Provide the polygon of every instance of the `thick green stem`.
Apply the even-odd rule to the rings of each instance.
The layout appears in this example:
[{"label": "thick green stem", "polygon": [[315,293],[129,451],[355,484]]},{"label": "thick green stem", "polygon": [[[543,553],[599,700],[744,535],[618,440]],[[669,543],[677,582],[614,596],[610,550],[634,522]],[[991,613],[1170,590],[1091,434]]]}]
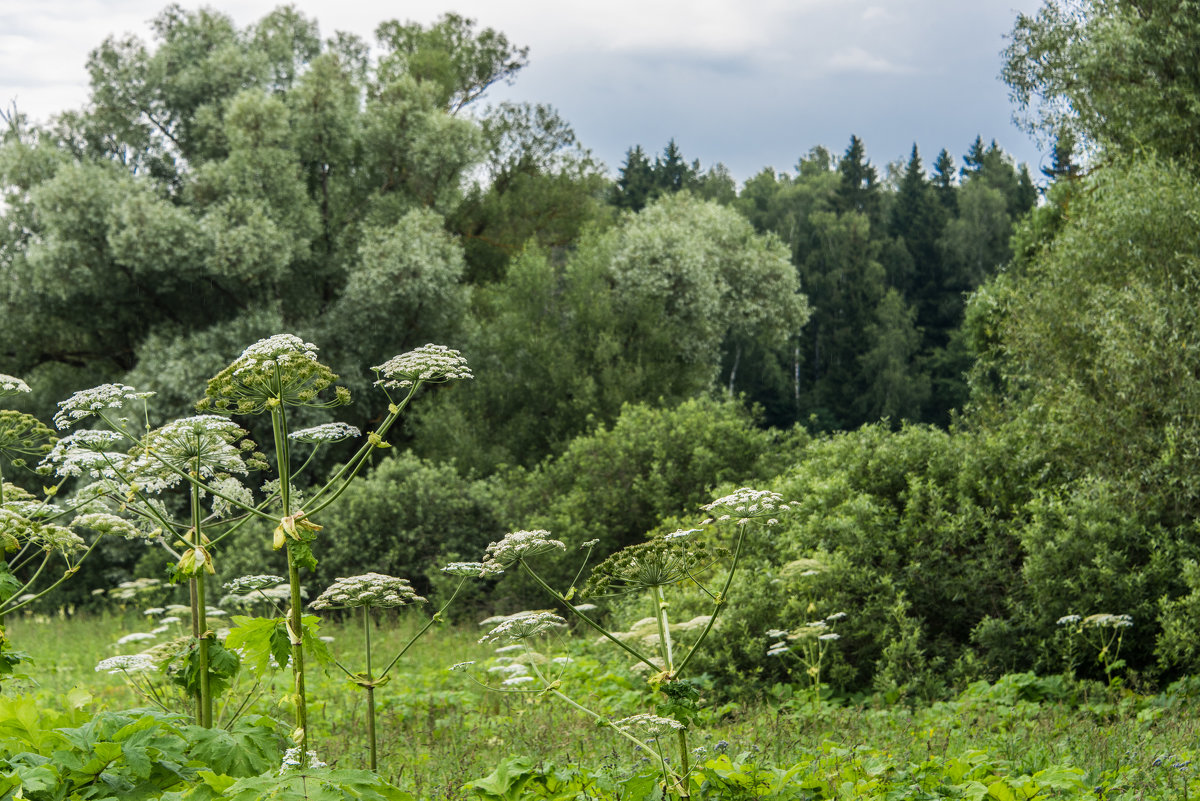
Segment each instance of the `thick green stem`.
[{"label": "thick green stem", "polygon": [[370,625],[370,606],[363,606],[363,614],[366,667],[365,673],[368,710],[367,725],[370,754],[370,769],[373,771],[377,770],[376,715],[372,669]]},{"label": "thick green stem", "polygon": [[720,592],[715,599],[712,614],[698,638],[692,645],[686,656],[676,669],[676,675],[681,674],[683,670],[690,661],[710,632],[720,611],[727,602],[727,595],[737,568],[746,534],[747,525],[739,525],[739,536],[735,548],[733,560],[725,582]]},{"label": "thick green stem", "polygon": [[[204,565],[197,564],[193,575],[190,580],[194,587],[193,631],[198,639],[198,656],[200,672],[200,691],[198,711],[198,720],[202,727],[211,728],[213,702],[211,690],[210,669],[210,635],[207,624],[206,576],[207,558]],[[201,551],[204,546],[201,527],[200,488],[194,482],[191,486],[192,547]],[[198,456],[194,470],[198,478],[200,469]]]},{"label": "thick green stem", "polygon": [[660,641],[660,653],[664,663],[664,669],[670,673],[674,673],[672,644],[666,610],[667,604],[662,587],[654,587],[655,618],[658,626]]},{"label": "thick green stem", "polygon": [[689,776],[690,770],[687,734],[686,729],[681,729],[677,732],[679,744],[679,750],[681,769],[679,775],[680,776],[678,784],[681,798],[690,798],[690,791]]},{"label": "thick green stem", "polygon": [[[287,625],[291,647],[296,727],[293,738],[299,748],[299,766],[302,770],[308,766],[307,706],[304,669],[302,602],[299,568],[291,539],[286,539],[286,551],[290,597],[290,606]],[[285,518],[291,514],[291,504],[289,458],[286,418],[281,403],[271,408],[271,412],[282,513]]]}]

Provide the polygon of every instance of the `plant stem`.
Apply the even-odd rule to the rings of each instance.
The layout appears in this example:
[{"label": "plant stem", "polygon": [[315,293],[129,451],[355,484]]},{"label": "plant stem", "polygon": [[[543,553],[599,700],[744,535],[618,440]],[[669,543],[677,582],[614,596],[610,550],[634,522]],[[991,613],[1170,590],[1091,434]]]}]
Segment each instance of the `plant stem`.
[{"label": "plant stem", "polygon": [[[299,769],[307,768],[308,761],[307,709],[304,670],[302,603],[299,568],[291,540],[287,539],[285,543],[291,606],[289,610],[287,627],[290,641],[294,684],[296,729],[293,736],[299,749]],[[276,456],[282,514],[285,518],[291,514],[290,476],[286,421],[281,403],[271,407],[271,415]]]},{"label": "plant stem", "polygon": [[727,595],[739,562],[741,552],[745,538],[747,525],[740,525],[738,538],[732,563],[724,584],[714,603],[712,615],[698,638],[692,645],[687,654],[677,668],[677,674],[683,671],[711,630],[720,611],[727,602]]},{"label": "plant stem", "polygon": [[[206,579],[206,566],[199,566],[189,580],[194,584],[196,601],[193,612],[193,629],[198,639],[198,656],[200,672],[200,693],[198,714],[201,727],[212,728],[212,701],[210,667],[210,643],[207,622]],[[192,546],[198,549],[203,549],[203,539],[201,529],[200,488],[194,482],[191,486]],[[196,476],[199,477],[200,466],[198,455],[195,467]]]},{"label": "plant stem", "polygon": [[363,615],[366,667],[365,677],[367,682],[366,687],[368,712],[367,723],[370,754],[370,770],[377,771],[376,712],[372,671],[370,621],[370,605],[363,605]]}]

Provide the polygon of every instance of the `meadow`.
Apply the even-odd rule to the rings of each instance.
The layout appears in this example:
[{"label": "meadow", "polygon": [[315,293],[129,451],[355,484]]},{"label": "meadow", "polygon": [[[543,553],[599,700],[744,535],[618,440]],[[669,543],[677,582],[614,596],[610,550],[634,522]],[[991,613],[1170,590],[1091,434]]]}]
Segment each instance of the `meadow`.
[{"label": "meadow", "polygon": [[[1186,799],[1200,792],[1200,779],[1193,762],[1200,733],[1200,682],[1184,681],[1153,697],[1066,678],[1011,674],[993,683],[976,682],[946,701],[904,704],[872,696],[815,700],[804,685],[779,684],[753,697],[733,698],[707,683],[701,708],[695,797],[717,799],[922,798],[1025,799],[1039,798]],[[656,798],[655,781],[639,785],[649,761],[601,726],[542,693],[495,692],[447,670],[451,662],[494,659],[494,647],[479,644],[478,626],[441,626],[406,655],[394,679],[377,691],[381,776],[416,799]],[[146,625],[137,610],[122,614],[74,617],[16,616],[7,622],[9,636],[31,654],[33,679],[17,682],[0,701],[0,739],[11,744],[13,711],[23,695],[49,707],[79,706],[80,715],[144,705],[120,676],[96,671],[97,661],[116,652],[116,640]],[[335,672],[312,670],[310,678],[312,742],[321,759],[333,768],[365,768],[363,695]],[[594,638],[575,636],[565,644],[574,660],[559,678],[564,686],[585,693],[593,708],[617,714],[636,701],[646,680]],[[322,629],[337,659],[354,660],[357,625],[333,622]],[[377,645],[385,651],[414,634],[415,623],[379,621]],[[251,712],[286,716],[271,692],[264,693]]]}]

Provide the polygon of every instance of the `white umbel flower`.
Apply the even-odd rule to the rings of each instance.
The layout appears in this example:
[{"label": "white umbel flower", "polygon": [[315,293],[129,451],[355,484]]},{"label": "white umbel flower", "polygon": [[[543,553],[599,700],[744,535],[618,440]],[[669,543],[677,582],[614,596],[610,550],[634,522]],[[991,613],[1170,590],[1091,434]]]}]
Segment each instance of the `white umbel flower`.
[{"label": "white umbel flower", "polygon": [[473,378],[470,368],[460,352],[441,345],[427,344],[410,352],[396,356],[381,364],[370,368],[381,377],[374,383],[387,389],[408,388],[417,383],[440,383],[448,381]]},{"label": "white umbel flower", "polygon": [[314,609],[351,608],[363,607],[392,608],[427,601],[424,597],[417,595],[408,580],[375,573],[369,573],[358,576],[337,579],[333,584],[318,596],[310,606]]},{"label": "white umbel flower", "polygon": [[139,392],[133,387],[122,384],[104,384],[93,388],[76,392],[68,399],[58,403],[59,410],[54,417],[54,423],[58,429],[63,430],[105,409],[119,409],[129,402],[154,396],[154,392]]},{"label": "white umbel flower", "polygon": [[30,387],[22,380],[13,376],[0,373],[0,397],[6,397],[31,392]]}]

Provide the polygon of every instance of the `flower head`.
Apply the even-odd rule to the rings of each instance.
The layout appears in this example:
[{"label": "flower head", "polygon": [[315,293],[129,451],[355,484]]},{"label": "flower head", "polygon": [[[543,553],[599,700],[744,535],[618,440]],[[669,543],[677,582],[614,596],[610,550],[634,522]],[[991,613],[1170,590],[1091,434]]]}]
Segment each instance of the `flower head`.
[{"label": "flower head", "polygon": [[461,352],[440,345],[427,344],[410,352],[396,356],[383,363],[372,368],[380,378],[374,383],[387,389],[407,388],[419,383],[440,383],[453,380],[474,378]]},{"label": "flower head", "polygon": [[491,543],[487,548],[483,565],[486,573],[498,573],[527,557],[557,550],[565,550],[566,546],[563,542],[551,538],[548,531],[542,530],[525,531],[525,530],[508,533],[501,541]]},{"label": "flower head", "polygon": [[106,535],[116,535],[128,539],[148,539],[147,534],[135,526],[129,521],[118,516],[102,512],[96,512],[83,515],[76,518],[73,522],[76,527],[88,528]]},{"label": "flower head", "polygon": [[320,399],[320,393],[334,385],[338,377],[317,359],[316,346],[290,334],[278,334],[251,345],[232,363],[208,382],[205,398],[196,406],[202,409],[211,408],[236,414],[258,414],[278,404],[294,406],[334,406],[349,402],[349,392],[343,388],[336,388],[334,399]]},{"label": "flower head", "polygon": [[708,567],[716,557],[723,556],[726,550],[722,548],[711,554],[704,543],[690,541],[685,538],[668,538],[664,537],[629,546],[611,555],[593,570],[583,592],[584,596],[595,596],[608,592],[638,591],[651,588],[667,586],[688,580]]},{"label": "flower head", "polygon": [[489,633],[480,639],[479,643],[518,642],[549,631],[566,626],[566,621],[555,613],[544,611],[523,611],[502,618]]},{"label": "flower head", "polygon": [[297,441],[312,443],[333,443],[361,436],[361,432],[357,427],[341,422],[331,422],[289,433],[289,437]]},{"label": "flower head", "polygon": [[155,665],[151,656],[144,653],[113,656],[100,661],[94,669],[98,672],[106,672],[110,674],[123,673],[145,672],[154,669]]},{"label": "flower head", "polygon": [[791,505],[783,500],[780,494],[765,490],[755,490],[743,487],[731,494],[720,498],[701,508],[706,511],[717,521],[732,520],[742,526],[753,520],[759,520],[768,525],[778,524],[777,513],[790,511]]},{"label": "flower head", "polygon": [[236,578],[224,584],[224,588],[231,594],[239,596],[245,596],[258,591],[278,586],[286,581],[281,577],[273,575],[248,575]]},{"label": "flower head", "polygon": [[481,577],[485,575],[484,564],[477,562],[453,562],[446,565],[442,568],[442,572],[452,575],[475,577]]},{"label": "flower head", "polygon": [[363,575],[338,579],[315,599],[311,605],[313,609],[371,607],[380,608],[393,608],[426,601],[426,599],[416,594],[408,580],[374,573],[368,573]]},{"label": "flower head", "polygon": [[116,460],[124,461],[127,457],[116,448],[125,442],[124,436],[114,431],[83,429],[75,432],[59,440],[42,461],[42,465],[51,468],[59,477],[80,476],[86,474],[98,476],[110,476],[113,464]]},{"label": "flower head", "polygon": [[0,373],[0,397],[14,396],[19,394],[31,392],[30,387],[22,380],[13,376]]},{"label": "flower head", "polygon": [[59,410],[54,419],[55,426],[60,430],[64,430],[75,424],[105,409],[119,409],[133,401],[147,399],[155,394],[151,392],[139,392],[132,387],[122,384],[104,384],[93,388],[76,392],[68,399],[58,403]]},{"label": "flower head", "polygon": [[642,713],[617,721],[612,725],[638,735],[655,738],[670,735],[685,728],[683,724],[672,718],[660,716],[648,713]]},{"label": "flower head", "polygon": [[31,415],[9,410],[0,410],[0,453],[19,463],[25,457],[40,458],[50,451],[56,440],[53,431]]}]

